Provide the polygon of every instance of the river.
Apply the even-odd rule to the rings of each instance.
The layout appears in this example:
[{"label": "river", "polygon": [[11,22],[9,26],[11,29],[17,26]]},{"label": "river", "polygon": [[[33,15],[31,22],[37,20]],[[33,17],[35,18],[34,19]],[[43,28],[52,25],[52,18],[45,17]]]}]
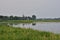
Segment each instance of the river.
[{"label": "river", "polygon": [[55,33],[59,33],[60,35],[60,22],[35,22],[37,23],[32,24],[34,23],[24,23],[14,24],[11,26],[16,27],[27,28],[31,28],[35,30],[44,31]]}]

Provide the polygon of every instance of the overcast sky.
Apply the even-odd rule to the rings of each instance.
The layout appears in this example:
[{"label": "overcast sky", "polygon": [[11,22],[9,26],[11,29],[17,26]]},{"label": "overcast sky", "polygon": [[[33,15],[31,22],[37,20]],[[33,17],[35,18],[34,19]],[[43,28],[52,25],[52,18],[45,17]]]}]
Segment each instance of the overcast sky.
[{"label": "overcast sky", "polygon": [[60,17],[60,0],[0,0],[0,15],[6,15],[10,16],[11,15],[18,16],[22,16],[24,13],[25,16],[29,16],[36,15],[38,19],[39,18],[49,18]]}]

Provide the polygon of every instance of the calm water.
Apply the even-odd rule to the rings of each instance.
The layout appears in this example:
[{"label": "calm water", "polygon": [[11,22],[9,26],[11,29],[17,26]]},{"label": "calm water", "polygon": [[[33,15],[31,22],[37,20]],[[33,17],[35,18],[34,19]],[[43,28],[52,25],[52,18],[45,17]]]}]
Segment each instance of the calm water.
[{"label": "calm water", "polygon": [[26,23],[14,24],[11,26],[16,27],[27,28],[31,28],[35,30],[44,31],[46,31],[56,33],[60,33],[60,22],[36,22],[36,24],[28,23]]}]

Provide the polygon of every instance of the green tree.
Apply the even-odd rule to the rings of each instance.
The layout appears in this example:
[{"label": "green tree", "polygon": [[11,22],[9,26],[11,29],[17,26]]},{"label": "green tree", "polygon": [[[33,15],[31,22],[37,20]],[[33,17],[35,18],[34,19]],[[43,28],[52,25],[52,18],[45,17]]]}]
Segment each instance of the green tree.
[{"label": "green tree", "polygon": [[36,16],[34,15],[32,15],[32,19],[35,20],[36,20]]},{"label": "green tree", "polygon": [[13,20],[13,16],[10,16],[10,20]]}]

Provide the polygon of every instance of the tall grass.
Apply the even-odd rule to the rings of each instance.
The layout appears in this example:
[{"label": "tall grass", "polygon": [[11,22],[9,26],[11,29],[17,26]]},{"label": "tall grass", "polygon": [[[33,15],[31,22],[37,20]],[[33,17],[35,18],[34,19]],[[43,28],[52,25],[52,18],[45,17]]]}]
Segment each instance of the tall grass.
[{"label": "tall grass", "polygon": [[40,31],[35,30],[31,29],[19,28],[10,27],[7,25],[0,25],[0,40],[60,40],[60,34],[56,34],[48,32]]}]

